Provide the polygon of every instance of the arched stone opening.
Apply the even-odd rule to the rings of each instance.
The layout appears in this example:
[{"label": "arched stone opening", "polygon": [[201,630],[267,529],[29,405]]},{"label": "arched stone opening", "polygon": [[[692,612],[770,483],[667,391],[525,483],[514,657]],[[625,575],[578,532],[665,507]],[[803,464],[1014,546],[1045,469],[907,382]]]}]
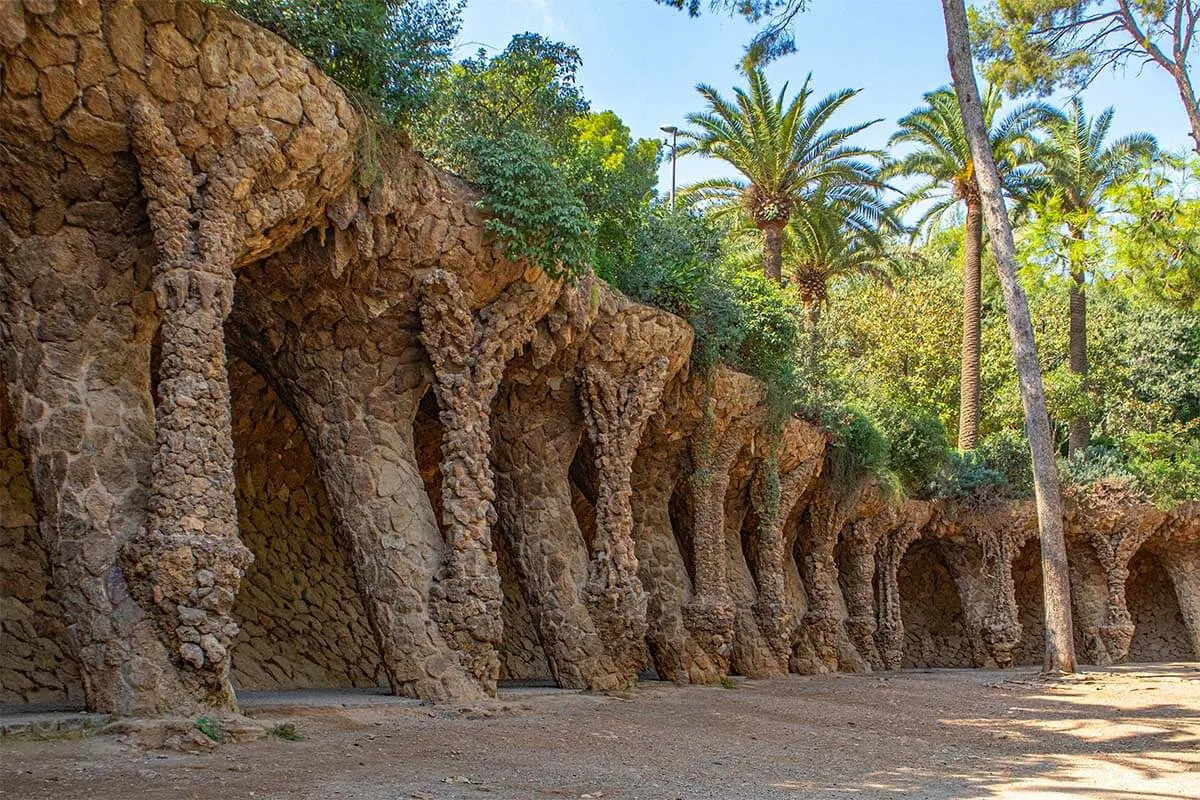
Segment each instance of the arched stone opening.
[{"label": "arched stone opening", "polygon": [[694,500],[689,481],[685,478],[678,481],[669,501],[669,514],[672,531],[684,564],[690,582],[694,587],[695,581],[694,548]]},{"label": "arched stone opening", "polygon": [[903,667],[973,667],[973,647],[959,591],[941,544],[933,541],[918,541],[910,545],[901,562],[898,577],[904,635]]},{"label": "arched stone opening", "polygon": [[597,482],[595,449],[588,437],[584,437],[577,448],[568,471],[572,508],[589,553],[595,553]]},{"label": "arched stone opening", "polygon": [[1191,649],[1189,635],[1185,626],[1175,588],[1158,554],[1144,547],[1131,559],[1126,587],[1128,609],[1135,627],[1127,658],[1129,662],[1148,662],[1193,660],[1195,656]]},{"label": "arched stone opening", "polygon": [[290,410],[261,375],[242,360],[231,357],[229,367],[235,461],[236,494],[241,538],[255,558],[242,580],[233,612],[242,629],[233,648],[231,681],[240,690],[386,686],[378,650],[344,546],[336,538],[330,504],[310,447]]},{"label": "arched stone opening", "polygon": [[1040,540],[1035,536],[1024,543],[1013,562],[1012,572],[1018,613],[1018,620],[1021,626],[1021,636],[1013,651],[1013,665],[1036,665],[1042,663],[1045,648],[1044,606]]},{"label": "arched stone opening", "polygon": [[53,583],[49,557],[38,531],[38,513],[8,400],[8,388],[0,374],[0,552],[3,556],[0,560],[0,707],[19,706],[47,706],[82,707],[84,700],[83,686],[78,663],[69,647],[67,628],[58,592]]}]

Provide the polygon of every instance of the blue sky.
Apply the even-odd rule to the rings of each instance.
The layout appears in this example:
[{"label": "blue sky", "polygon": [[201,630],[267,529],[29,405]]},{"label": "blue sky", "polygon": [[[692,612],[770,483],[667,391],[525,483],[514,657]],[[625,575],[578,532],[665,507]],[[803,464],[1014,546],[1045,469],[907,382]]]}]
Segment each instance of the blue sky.
[{"label": "blue sky", "polygon": [[[694,85],[707,82],[725,94],[739,81],[736,65],[753,29],[743,22],[709,14],[697,20],[649,0],[469,0],[455,56],[466,57],[481,45],[500,50],[516,32],[533,31],[578,47],[583,60],[579,81],[594,110],[614,109],[637,137],[662,137],[660,125],[684,123],[684,114],[702,107]],[[941,8],[937,0],[813,0],[811,10],[800,17],[796,32],[797,53],[779,60],[767,70],[774,87],[788,80],[796,90],[811,70],[816,96],[846,87],[864,90],[843,109],[842,125],[877,118],[884,120],[861,134],[863,144],[881,147],[894,129],[895,120],[920,104],[923,93],[949,82]],[[1165,148],[1180,150],[1189,146],[1186,118],[1172,82],[1158,67],[1133,67],[1123,75],[1103,76],[1083,96],[1090,115],[1109,105],[1116,106],[1115,136],[1141,129],[1153,133]],[[726,172],[712,162],[694,157],[679,160],[679,185]],[[661,184],[665,190],[670,173],[664,165]]]}]

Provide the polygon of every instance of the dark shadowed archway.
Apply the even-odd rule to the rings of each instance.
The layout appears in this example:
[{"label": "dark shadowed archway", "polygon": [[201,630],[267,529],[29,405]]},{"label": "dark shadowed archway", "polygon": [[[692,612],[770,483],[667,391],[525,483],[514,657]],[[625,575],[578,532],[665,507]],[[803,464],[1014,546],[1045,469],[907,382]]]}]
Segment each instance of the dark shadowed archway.
[{"label": "dark shadowed archway", "polygon": [[1128,662],[1148,662],[1190,660],[1194,657],[1174,586],[1158,555],[1149,549],[1143,548],[1131,559],[1126,587],[1128,608],[1135,627],[1127,658]]},{"label": "dark shadowed archway", "polygon": [[901,563],[898,577],[904,633],[903,667],[971,667],[973,649],[959,592],[940,544],[933,541],[918,541],[909,546]]}]

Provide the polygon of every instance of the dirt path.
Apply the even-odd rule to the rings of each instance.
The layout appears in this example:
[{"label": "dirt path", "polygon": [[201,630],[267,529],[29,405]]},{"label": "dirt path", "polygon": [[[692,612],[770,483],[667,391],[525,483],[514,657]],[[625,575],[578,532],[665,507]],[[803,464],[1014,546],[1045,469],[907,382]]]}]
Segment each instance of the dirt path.
[{"label": "dirt path", "polygon": [[262,721],[294,721],[304,741],[263,740],[198,755],[142,751],[114,736],[46,742],[9,741],[0,746],[0,787],[5,798],[137,798],[171,800],[246,798],[348,799],[551,798],[665,799],[816,798],[1073,798],[1152,800],[1200,797],[1200,668],[1195,665],[1145,666],[1094,672],[1058,683],[1041,683],[1029,669],[1009,672],[945,671],[812,677],[740,682],[735,690],[650,684],[623,698],[515,689],[492,705],[462,711],[344,696],[353,708],[339,708],[337,697],[326,694],[318,708],[260,707],[249,712]]}]

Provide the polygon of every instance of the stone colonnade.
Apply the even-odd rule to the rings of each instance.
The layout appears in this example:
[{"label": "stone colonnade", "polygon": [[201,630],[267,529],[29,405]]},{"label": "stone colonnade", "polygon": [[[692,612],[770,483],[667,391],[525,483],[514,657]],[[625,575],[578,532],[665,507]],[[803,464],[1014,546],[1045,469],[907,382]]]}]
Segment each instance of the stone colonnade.
[{"label": "stone colonnade", "polygon": [[[0,669],[13,686],[48,685],[35,642],[81,682],[88,707],[128,714],[236,708],[229,672],[241,624],[233,609],[252,555],[239,536],[227,353],[240,357],[287,407],[312,455],[336,542],[344,549],[381,668],[394,692],[433,701],[470,700],[495,694],[500,673],[505,595],[497,552],[503,549],[547,667],[560,685],[606,691],[628,687],[646,665],[671,680],[711,684],[732,670],[756,677],[898,666],[904,654],[902,563],[913,541],[940,548],[961,600],[974,661],[1006,667],[1021,632],[1011,563],[1032,529],[1027,503],[973,508],[914,500],[897,507],[870,481],[850,482],[830,470],[825,434],[803,419],[772,416],[761,384],[723,367],[703,373],[690,361],[692,332],[679,317],[631,301],[591,278],[566,283],[506,257],[488,237],[476,190],[384,135],[365,164],[358,143],[366,126],[338,87],[280,40],[200,1],[16,0],[0,9],[0,360],[6,425],[2,521],[21,534],[21,551],[43,553],[62,630],[50,638],[25,625],[20,653]],[[1125,658],[1134,629],[1125,592],[1131,561],[1142,547],[1155,552],[1175,588],[1193,649],[1200,647],[1197,508],[1158,512],[1136,498],[1101,489],[1077,500],[1069,521],[1077,613],[1088,656],[1103,664]],[[417,441],[436,443],[438,476],[423,480]],[[571,473],[590,475],[584,493]]]}]

